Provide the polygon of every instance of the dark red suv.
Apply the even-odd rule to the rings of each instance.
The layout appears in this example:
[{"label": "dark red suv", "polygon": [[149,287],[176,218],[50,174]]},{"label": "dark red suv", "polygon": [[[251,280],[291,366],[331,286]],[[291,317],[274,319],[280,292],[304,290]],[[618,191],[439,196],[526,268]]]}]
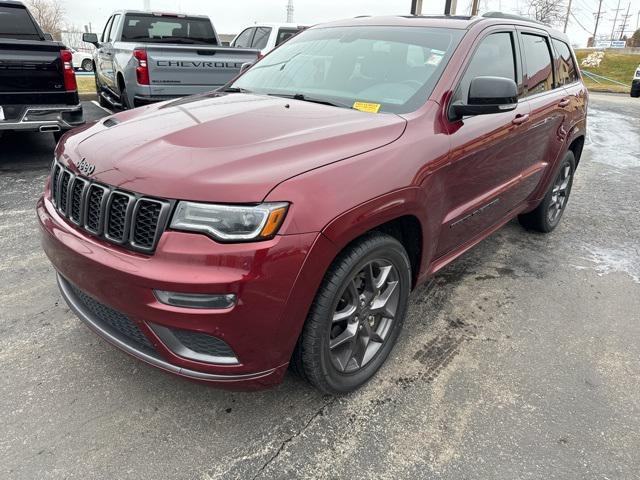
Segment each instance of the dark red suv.
[{"label": "dark red suv", "polygon": [[564,212],[585,139],[587,94],[566,36],[536,23],[500,14],[485,17],[409,17],[359,18],[312,27],[279,47],[218,92],[122,112],[66,136],[57,147],[50,180],[37,207],[46,252],[57,271],[60,290],[71,308],[97,333],[126,352],[165,371],[229,388],[258,388],[280,383],[289,364],[322,391],[336,393],[354,390],[373,376],[388,356],[399,335],[411,290],[517,215],[527,229],[552,232]]}]

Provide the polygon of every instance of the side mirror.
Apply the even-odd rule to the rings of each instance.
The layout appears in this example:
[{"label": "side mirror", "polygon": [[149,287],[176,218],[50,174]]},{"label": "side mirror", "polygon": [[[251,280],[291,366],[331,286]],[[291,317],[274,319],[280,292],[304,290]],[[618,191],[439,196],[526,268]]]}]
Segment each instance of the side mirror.
[{"label": "side mirror", "polygon": [[46,33],[45,31],[44,35],[44,39],[48,41],[53,41],[53,35],[50,33]]},{"label": "side mirror", "polygon": [[242,64],[240,70],[240,74],[244,73],[245,72],[252,67],[254,63],[252,62],[247,62]]},{"label": "side mirror", "polygon": [[473,79],[470,84],[467,104],[454,104],[451,106],[454,119],[458,119],[468,115],[478,115],[498,113],[513,110],[517,107],[518,99],[517,84],[511,79],[500,77],[481,76]]},{"label": "side mirror", "polygon": [[98,39],[97,34],[93,33],[83,33],[82,38],[83,41],[94,45],[97,47],[99,46],[99,42]]}]

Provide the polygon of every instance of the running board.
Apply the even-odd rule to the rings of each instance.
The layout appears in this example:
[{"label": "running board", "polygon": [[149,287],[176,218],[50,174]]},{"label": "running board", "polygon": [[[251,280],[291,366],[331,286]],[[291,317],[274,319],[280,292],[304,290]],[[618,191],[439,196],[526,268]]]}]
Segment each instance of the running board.
[{"label": "running board", "polygon": [[120,101],[115,96],[110,94],[110,91],[108,94],[106,91],[102,91],[101,93],[100,91],[100,96],[110,103],[113,107],[118,109],[122,109],[122,105]]}]

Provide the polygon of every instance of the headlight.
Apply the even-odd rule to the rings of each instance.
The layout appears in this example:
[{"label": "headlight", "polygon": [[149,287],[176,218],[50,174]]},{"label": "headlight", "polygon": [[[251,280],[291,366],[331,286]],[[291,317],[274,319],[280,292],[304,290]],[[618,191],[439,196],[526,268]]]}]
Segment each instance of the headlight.
[{"label": "headlight", "polygon": [[229,205],[220,205],[180,201],[171,221],[171,229],[201,232],[217,240],[226,241],[261,240],[271,238],[277,233],[285,217],[288,207],[288,203],[265,203],[253,206]]}]

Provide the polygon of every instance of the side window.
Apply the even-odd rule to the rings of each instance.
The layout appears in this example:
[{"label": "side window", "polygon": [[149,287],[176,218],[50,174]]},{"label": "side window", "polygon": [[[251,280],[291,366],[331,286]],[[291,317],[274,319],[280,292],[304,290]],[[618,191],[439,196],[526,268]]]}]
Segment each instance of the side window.
[{"label": "side window", "polygon": [[115,16],[114,14],[112,25],[110,31],[109,38],[109,42],[114,42],[115,40],[117,30],[119,25],[119,21],[121,16],[120,14],[116,14]]},{"label": "side window", "polygon": [[285,28],[280,28],[276,39],[276,46],[280,45],[282,43],[287,40],[298,32],[298,30],[291,29]]},{"label": "side window", "polygon": [[525,65],[525,82],[526,96],[532,95],[553,89],[553,71],[549,46],[546,37],[526,33],[522,33],[523,57]]},{"label": "side window", "polygon": [[508,32],[493,33],[483,39],[473,55],[453,98],[453,103],[458,102],[467,103],[470,84],[473,79],[480,76],[492,76],[508,78],[516,81],[516,71],[513,39],[513,35]]},{"label": "side window", "polygon": [[249,48],[251,45],[254,32],[256,28],[246,28],[236,39],[234,45],[236,47]]},{"label": "side window", "polygon": [[252,44],[252,48],[259,49],[261,50],[265,48],[268,42],[270,34],[272,29],[269,27],[260,27],[256,29],[256,31]]},{"label": "side window", "polygon": [[555,60],[557,79],[559,85],[565,85],[570,84],[578,80],[578,76],[571,51],[568,45],[563,41],[552,39],[555,52]]},{"label": "side window", "polygon": [[101,42],[106,42],[108,39],[111,26],[113,20],[113,16],[108,19],[101,36],[100,39]]}]

